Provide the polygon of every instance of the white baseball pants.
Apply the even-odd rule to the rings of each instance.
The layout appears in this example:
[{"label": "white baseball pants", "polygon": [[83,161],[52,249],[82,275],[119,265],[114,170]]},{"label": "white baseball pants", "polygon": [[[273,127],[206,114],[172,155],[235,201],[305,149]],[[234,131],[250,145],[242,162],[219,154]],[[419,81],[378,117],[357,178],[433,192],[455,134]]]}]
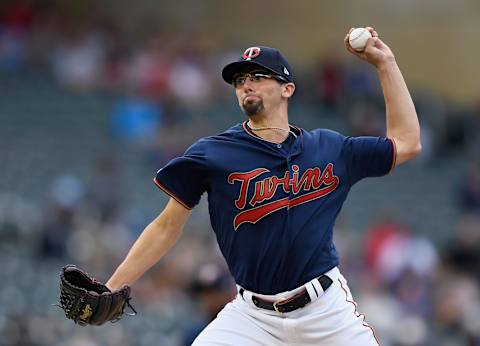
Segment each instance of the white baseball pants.
[{"label": "white baseball pants", "polygon": [[[239,293],[234,300],[226,305],[216,318],[201,332],[192,345],[197,346],[282,346],[293,345],[297,346],[310,345],[333,346],[380,346],[373,330],[365,321],[365,316],[358,313],[346,280],[336,267],[325,274],[333,280],[333,284],[324,292],[316,279],[294,290],[270,296],[266,295],[254,294],[264,299],[275,301],[283,297],[291,296],[306,287],[312,301],[302,308],[288,313],[280,313],[256,307],[251,300],[252,292],[245,291],[242,298]],[[320,293],[315,295],[315,290]]]}]

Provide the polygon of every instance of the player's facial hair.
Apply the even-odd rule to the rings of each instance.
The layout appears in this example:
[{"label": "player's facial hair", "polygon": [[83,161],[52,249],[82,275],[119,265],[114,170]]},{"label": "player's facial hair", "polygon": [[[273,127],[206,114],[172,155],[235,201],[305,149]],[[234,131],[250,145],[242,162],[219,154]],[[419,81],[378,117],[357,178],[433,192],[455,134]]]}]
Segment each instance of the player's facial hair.
[{"label": "player's facial hair", "polygon": [[254,102],[244,102],[241,106],[241,107],[244,112],[248,117],[253,116],[257,114],[263,112],[264,108],[263,100],[259,100]]}]

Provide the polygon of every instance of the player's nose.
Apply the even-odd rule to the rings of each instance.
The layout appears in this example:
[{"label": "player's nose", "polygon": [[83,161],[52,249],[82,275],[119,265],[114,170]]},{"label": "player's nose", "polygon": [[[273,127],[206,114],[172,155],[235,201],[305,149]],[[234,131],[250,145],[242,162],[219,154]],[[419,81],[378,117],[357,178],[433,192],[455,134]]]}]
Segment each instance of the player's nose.
[{"label": "player's nose", "polygon": [[254,91],[254,82],[249,79],[251,78],[246,78],[242,86],[243,89],[247,92]]}]

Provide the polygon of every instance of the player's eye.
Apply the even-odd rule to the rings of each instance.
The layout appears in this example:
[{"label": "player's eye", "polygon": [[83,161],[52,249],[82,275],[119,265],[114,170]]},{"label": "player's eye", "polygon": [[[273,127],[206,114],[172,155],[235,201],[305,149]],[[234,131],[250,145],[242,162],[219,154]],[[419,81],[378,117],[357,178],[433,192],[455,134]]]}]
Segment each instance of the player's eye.
[{"label": "player's eye", "polygon": [[242,86],[245,82],[248,77],[252,82],[257,82],[263,79],[272,78],[274,78],[272,76],[263,72],[252,72],[254,73],[239,74],[233,77],[232,82],[233,86],[236,88]]},{"label": "player's eye", "polygon": [[247,77],[246,75],[238,75],[234,77],[232,81],[233,86],[236,87],[243,85]]},{"label": "player's eye", "polygon": [[254,81],[259,81],[263,79],[271,78],[271,76],[266,74],[260,73],[256,73],[252,75],[251,78]]}]

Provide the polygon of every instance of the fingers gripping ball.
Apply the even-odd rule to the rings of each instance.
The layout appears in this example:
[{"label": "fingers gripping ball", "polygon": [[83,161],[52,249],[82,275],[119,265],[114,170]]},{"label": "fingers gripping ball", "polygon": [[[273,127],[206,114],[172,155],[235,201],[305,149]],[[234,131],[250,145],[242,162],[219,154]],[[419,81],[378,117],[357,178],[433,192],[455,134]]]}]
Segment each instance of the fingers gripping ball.
[{"label": "fingers gripping ball", "polygon": [[137,313],[130,304],[130,287],[126,285],[120,289],[112,292],[103,284],[90,277],[87,273],[72,265],[68,265],[63,268],[60,274],[60,305],[64,311],[67,318],[81,325],[101,325],[108,321],[114,322],[120,319],[124,313],[126,305],[131,308],[135,315]]},{"label": "fingers gripping ball", "polygon": [[350,32],[349,37],[349,43],[351,47],[355,50],[360,52],[364,50],[366,46],[367,42],[369,38],[372,38],[370,31],[364,28],[356,28]]}]

